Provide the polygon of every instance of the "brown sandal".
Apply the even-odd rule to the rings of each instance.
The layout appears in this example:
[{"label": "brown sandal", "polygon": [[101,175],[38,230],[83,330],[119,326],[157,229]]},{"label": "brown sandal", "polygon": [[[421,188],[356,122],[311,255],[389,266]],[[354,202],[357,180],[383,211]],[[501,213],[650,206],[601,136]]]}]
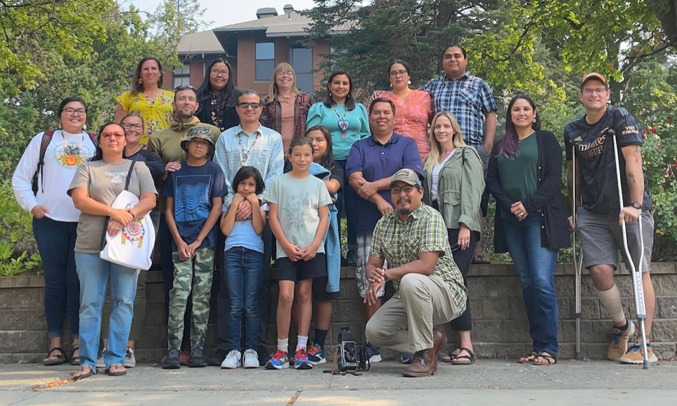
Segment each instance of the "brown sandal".
[{"label": "brown sandal", "polygon": [[533,351],[527,356],[521,357],[518,359],[518,363],[531,363],[540,355]]},{"label": "brown sandal", "polygon": [[557,359],[547,352],[543,351],[537,357],[533,359],[532,364],[536,366],[549,366],[557,363]]}]

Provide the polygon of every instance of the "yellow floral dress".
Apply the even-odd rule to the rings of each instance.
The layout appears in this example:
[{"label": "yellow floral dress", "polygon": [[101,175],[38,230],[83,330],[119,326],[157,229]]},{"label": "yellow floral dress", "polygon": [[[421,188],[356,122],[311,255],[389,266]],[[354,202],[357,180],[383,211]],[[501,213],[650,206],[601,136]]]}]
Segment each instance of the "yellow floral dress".
[{"label": "yellow floral dress", "polygon": [[151,134],[157,131],[168,127],[173,111],[172,103],[174,98],[174,93],[168,90],[164,90],[152,102],[147,99],[142,92],[133,95],[131,91],[127,91],[115,99],[127,113],[137,113],[144,119],[144,133],[139,144],[146,145]]}]

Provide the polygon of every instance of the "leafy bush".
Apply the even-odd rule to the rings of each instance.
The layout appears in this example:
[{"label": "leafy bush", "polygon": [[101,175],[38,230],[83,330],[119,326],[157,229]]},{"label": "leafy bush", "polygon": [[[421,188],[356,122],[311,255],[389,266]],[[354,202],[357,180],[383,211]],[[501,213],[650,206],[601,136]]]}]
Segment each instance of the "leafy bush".
[{"label": "leafy bush", "polygon": [[12,276],[25,273],[35,274],[42,272],[42,264],[32,232],[32,216],[21,208],[15,200],[11,186],[10,180],[6,179],[0,183],[0,276]]}]

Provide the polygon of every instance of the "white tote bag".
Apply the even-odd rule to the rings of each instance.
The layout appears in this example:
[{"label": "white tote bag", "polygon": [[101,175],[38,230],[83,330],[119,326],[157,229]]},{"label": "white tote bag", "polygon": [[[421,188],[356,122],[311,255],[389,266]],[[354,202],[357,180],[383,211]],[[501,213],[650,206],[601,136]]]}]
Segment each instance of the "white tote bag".
[{"label": "white tote bag", "polygon": [[[106,244],[100,253],[100,258],[117,264],[136,269],[148,270],[152,266],[151,256],[155,241],[155,231],[149,213],[144,216],[131,222],[126,226],[115,236],[110,236],[104,228]],[[120,209],[126,209],[135,206],[139,201],[138,197],[124,189],[116,198],[111,207]]]}]

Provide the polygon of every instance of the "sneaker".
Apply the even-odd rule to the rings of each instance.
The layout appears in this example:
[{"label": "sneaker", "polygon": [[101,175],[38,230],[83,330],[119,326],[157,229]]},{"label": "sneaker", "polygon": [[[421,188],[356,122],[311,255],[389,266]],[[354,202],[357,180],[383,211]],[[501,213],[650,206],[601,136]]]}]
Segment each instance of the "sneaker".
[{"label": "sneaker", "polygon": [[408,365],[412,363],[414,356],[412,353],[401,353],[400,356],[400,360],[401,364],[403,364]]},{"label": "sneaker", "polygon": [[179,348],[170,348],[167,355],[166,359],[162,365],[162,369],[180,369],[181,365],[179,360],[180,352]]},{"label": "sneaker", "polygon": [[104,347],[101,352],[96,362],[96,368],[105,368],[104,355],[104,354],[106,351],[106,347]]},{"label": "sneaker", "polygon": [[124,362],[123,364],[125,368],[134,368],[136,365],[136,361],[135,357],[134,350],[130,348],[127,348],[126,350]]},{"label": "sneaker", "polygon": [[207,363],[204,357],[204,353],[203,348],[193,348],[191,350],[189,368],[199,368],[206,367]]},{"label": "sneaker", "polygon": [[289,366],[288,352],[282,351],[278,349],[271,359],[267,361],[265,365],[265,369],[270,370],[274,369],[278,369],[288,368]]},{"label": "sneaker", "polygon": [[365,347],[365,353],[370,363],[371,364],[383,361],[382,360],[382,359],[379,348],[370,343],[367,343]]},{"label": "sneaker", "polygon": [[[637,340],[624,355],[624,356],[619,359],[620,363],[627,364],[642,364],[644,360],[643,352],[642,343]],[[657,362],[658,360],[652,349],[651,344],[647,344],[648,361],[651,363]]]},{"label": "sneaker", "polygon": [[241,366],[241,355],[240,351],[236,350],[231,350],[223,361],[221,365],[221,369],[233,369],[237,368]]},{"label": "sneaker", "polygon": [[613,337],[608,347],[608,359],[616,361],[623,357],[628,351],[628,343],[630,339],[635,333],[635,327],[633,322],[627,319],[627,324],[628,326],[624,329],[616,328],[615,326]]},{"label": "sneaker", "polygon": [[319,344],[315,343],[307,349],[307,355],[309,359],[313,365],[317,365],[326,363],[325,354],[322,347]]},{"label": "sneaker", "polygon": [[313,369],[313,364],[309,359],[305,348],[301,348],[296,351],[294,365],[296,369]]},{"label": "sneaker", "polygon": [[248,349],[246,350],[245,350],[243,358],[244,358],[243,364],[244,368],[249,369],[257,368],[260,366],[257,351],[254,349]]}]

